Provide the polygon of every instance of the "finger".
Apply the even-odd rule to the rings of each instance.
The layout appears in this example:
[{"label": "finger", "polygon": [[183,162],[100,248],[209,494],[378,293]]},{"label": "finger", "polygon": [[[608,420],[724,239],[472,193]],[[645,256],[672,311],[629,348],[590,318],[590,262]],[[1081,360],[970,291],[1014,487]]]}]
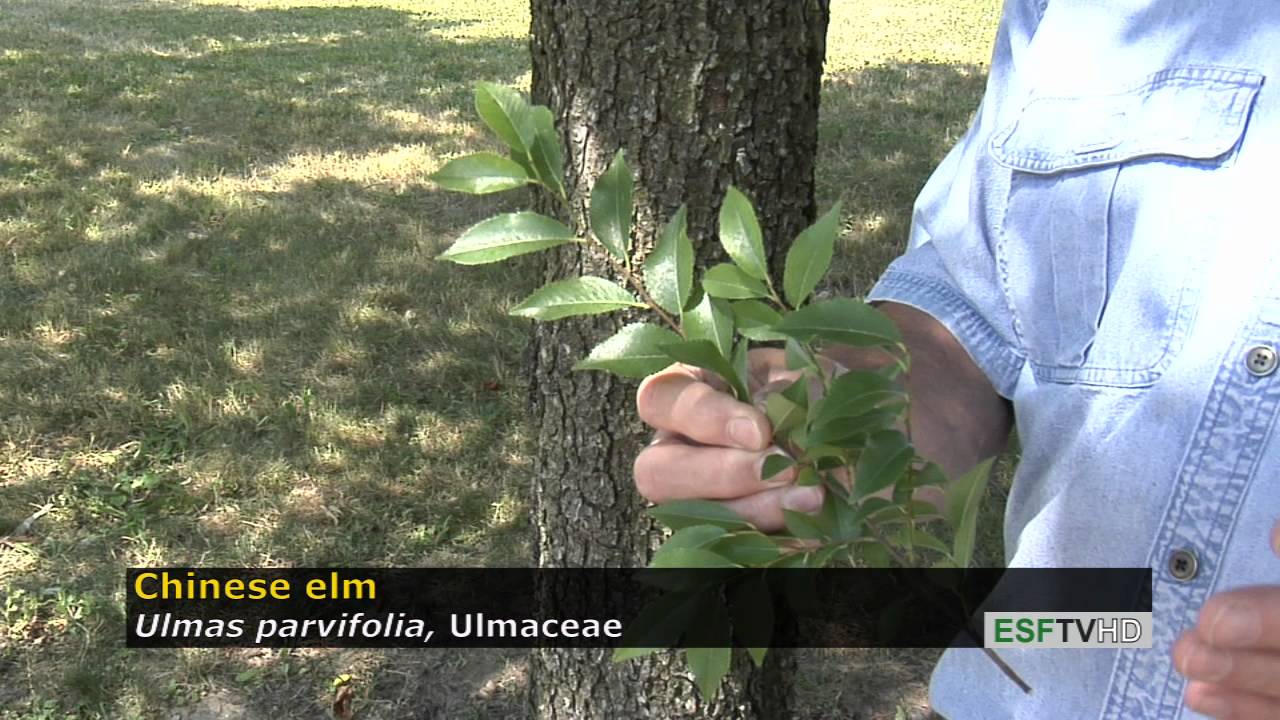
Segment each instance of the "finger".
[{"label": "finger", "polygon": [[821,486],[791,486],[767,490],[734,500],[726,501],[725,505],[762,531],[767,533],[780,531],[785,528],[784,509],[799,512],[812,513],[821,509],[825,493]]},{"label": "finger", "polygon": [[1280,715],[1280,702],[1275,699],[1244,692],[1234,691],[1209,683],[1194,681],[1189,683],[1185,694],[1186,704],[1192,709],[1211,718],[1235,720],[1273,720]]},{"label": "finger", "polygon": [[736,400],[729,394],[717,390],[702,380],[684,366],[674,366],[644,379],[637,393],[637,409],[642,420],[650,426],[682,435],[701,443],[757,451],[765,449],[773,438],[767,418],[756,408]]},{"label": "finger", "polygon": [[1280,650],[1280,586],[1255,586],[1219,593],[1211,597],[1201,610],[1196,628],[1197,635],[1205,642],[1224,648]]},{"label": "finger", "polygon": [[1280,705],[1280,687],[1276,684],[1280,675],[1280,654],[1253,650],[1223,649],[1204,642],[1193,633],[1187,633],[1175,644],[1173,655],[1176,669],[1191,680],[1206,682],[1230,689],[1270,697]]},{"label": "finger", "polygon": [[1271,536],[1271,544],[1273,552],[1278,556],[1280,556],[1280,520],[1278,520],[1273,528]]},{"label": "finger", "polygon": [[712,446],[692,445],[677,437],[666,436],[660,438],[643,450],[635,459],[634,474],[638,492],[649,501],[659,503],[682,499],[733,499],[759,492],[767,488],[785,486],[794,480],[796,472],[791,467],[765,481],[761,479],[763,462],[768,455],[782,452],[776,448],[758,451]]}]

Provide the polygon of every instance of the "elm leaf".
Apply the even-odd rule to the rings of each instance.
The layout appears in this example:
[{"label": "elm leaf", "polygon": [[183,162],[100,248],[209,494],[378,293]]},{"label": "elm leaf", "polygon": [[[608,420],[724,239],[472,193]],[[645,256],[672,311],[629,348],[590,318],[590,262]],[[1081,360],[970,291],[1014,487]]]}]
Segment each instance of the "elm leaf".
[{"label": "elm leaf", "polygon": [[731,307],[737,331],[744,337],[761,342],[786,340],[787,336],[774,332],[771,328],[781,320],[781,315],[770,306],[758,300],[745,300],[734,302]]},{"label": "elm leaf", "polygon": [[664,345],[680,341],[680,337],[664,327],[642,323],[634,323],[626,326],[613,336],[596,346],[587,357],[574,366],[574,370],[603,370],[625,377],[639,379],[660,371],[671,364],[669,356],[659,348]]},{"label": "elm leaf", "polygon": [[513,315],[547,321],[574,316],[599,314],[630,307],[647,307],[627,290],[606,279],[592,276],[581,276],[551,283],[536,291],[509,312]]},{"label": "elm leaf", "polygon": [[711,342],[723,356],[728,357],[732,351],[734,324],[732,309],[725,301],[704,295],[701,302],[684,316],[684,329],[689,339],[702,339]]},{"label": "elm leaf", "polygon": [[728,672],[731,662],[731,648],[687,648],[686,653],[686,660],[698,688],[704,700],[710,702],[715,696],[724,677]]},{"label": "elm leaf", "polygon": [[490,263],[529,253],[547,249],[579,240],[570,229],[555,219],[532,212],[518,212],[499,215],[481,222],[467,230],[457,241],[438,257],[461,265],[474,265]]},{"label": "elm leaf", "polygon": [[952,557],[958,566],[964,568],[969,567],[972,561],[975,544],[977,521],[982,499],[989,481],[994,458],[988,458],[952,482],[948,492],[947,518],[954,530]]},{"label": "elm leaf", "polygon": [[863,347],[899,345],[902,341],[896,325],[884,314],[868,304],[849,298],[838,298],[809,304],[788,314],[774,327],[775,331],[804,342],[817,338],[825,341]]},{"label": "elm leaf", "polygon": [[633,181],[631,171],[625,159],[623,151],[619,150],[606,170],[597,180],[591,191],[590,210],[590,222],[592,231],[610,254],[620,260],[626,260],[630,249],[630,227],[633,203]]},{"label": "elm leaf", "polygon": [[760,281],[767,281],[767,262],[761,229],[753,207],[745,195],[735,187],[729,186],[719,213],[719,234],[721,243],[734,262],[748,275]]},{"label": "elm leaf", "polygon": [[683,309],[692,290],[694,258],[693,247],[687,233],[687,209],[683,204],[664,228],[655,247],[643,262],[644,282],[650,294],[660,307],[676,315],[683,315]]},{"label": "elm leaf", "polygon": [[858,497],[866,497],[895,484],[903,475],[914,456],[914,450],[904,434],[896,430],[883,430],[873,434],[866,449],[861,454],[855,468],[855,491]]},{"label": "elm leaf", "polygon": [[737,399],[745,401],[749,398],[745,385],[729,361],[710,341],[698,339],[699,340],[688,340],[664,345],[659,348],[675,361],[712,371],[721,377],[733,390]]},{"label": "elm leaf", "polygon": [[476,87],[474,98],[477,112],[489,128],[514,152],[528,156],[534,139],[535,129],[530,106],[521,94],[510,88],[487,82],[479,82]]},{"label": "elm leaf", "polygon": [[451,160],[430,176],[431,180],[441,187],[453,191],[479,195],[497,192],[522,187],[530,183],[531,179],[522,166],[510,159],[493,153],[476,153]]},{"label": "elm leaf", "polygon": [[838,202],[812,225],[800,233],[788,251],[784,267],[783,288],[785,298],[793,307],[800,307],[816,287],[829,268],[833,254],[835,241],[838,235],[841,206]]},{"label": "elm leaf", "polygon": [[736,265],[728,263],[719,263],[706,271],[702,284],[707,294],[717,298],[734,299],[763,298],[768,296],[768,289],[762,282],[748,275]]},{"label": "elm leaf", "polygon": [[750,525],[733,511],[721,503],[705,500],[680,500],[661,504],[647,510],[646,514],[660,522],[667,527],[676,531],[694,525],[709,524],[732,530],[751,529]]}]

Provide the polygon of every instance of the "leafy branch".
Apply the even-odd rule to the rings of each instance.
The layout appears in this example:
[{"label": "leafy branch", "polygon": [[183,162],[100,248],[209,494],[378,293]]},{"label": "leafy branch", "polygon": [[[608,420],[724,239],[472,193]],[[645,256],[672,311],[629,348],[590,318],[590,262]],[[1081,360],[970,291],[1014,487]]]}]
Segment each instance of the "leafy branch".
[{"label": "leafy branch", "polygon": [[[528,211],[498,215],[469,228],[439,257],[462,265],[484,264],[576,242],[607,260],[629,288],[602,277],[584,276],[555,281],[537,290],[510,311],[540,321],[637,309],[647,310],[662,323],[632,322],[596,346],[574,369],[607,371],[627,378],[642,378],[679,361],[719,375],[741,401],[762,403],[777,442],[788,454],[767,457],[762,480],[794,467],[799,485],[821,485],[827,490],[823,509],[814,515],[785,511],[786,531],[767,535],[719,503],[689,499],[657,505],[647,512],[673,532],[653,556],[651,567],[734,568],[819,567],[852,562],[865,566],[968,567],[972,563],[978,510],[990,473],[990,460],[951,481],[938,466],[919,457],[910,437],[907,395],[900,381],[909,368],[909,354],[894,322],[870,305],[850,298],[814,300],[813,293],[829,269],[839,228],[840,208],[837,204],[796,237],[787,254],[780,285],[770,276],[762,231],[750,199],[730,186],[719,209],[718,239],[730,261],[709,267],[694,287],[694,254],[683,205],[664,226],[654,246],[633,266],[633,175],[620,149],[590,190],[589,233],[581,237],[555,218]],[[481,119],[507,147],[507,155],[477,153],[452,160],[431,177],[443,188],[477,195],[537,185],[568,208],[561,151],[551,112],[498,85],[479,83],[474,102]],[[755,343],[782,344],[794,381],[752,398],[747,355]],[[820,360],[824,346],[836,344],[883,350],[895,361],[881,370],[835,373]],[[687,662],[704,696],[713,696],[730,664],[732,649],[686,648]],[[946,489],[947,512],[915,497],[925,485]],[[656,649],[622,648],[614,656],[620,661]],[[950,528],[950,542],[943,542],[932,526],[939,521]],[[746,650],[758,665],[765,659],[767,647]],[[998,658],[993,658],[1024,690],[1026,685]]]}]

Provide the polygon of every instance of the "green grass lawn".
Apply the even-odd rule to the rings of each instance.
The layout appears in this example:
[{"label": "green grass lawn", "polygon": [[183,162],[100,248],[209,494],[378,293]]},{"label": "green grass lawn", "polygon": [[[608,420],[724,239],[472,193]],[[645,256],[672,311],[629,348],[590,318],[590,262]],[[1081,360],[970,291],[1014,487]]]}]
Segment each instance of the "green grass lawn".
[{"label": "green grass lawn", "polygon": [[[234,2],[3,0],[0,14],[0,537],[43,509],[25,534],[0,545],[0,718],[324,717],[335,674],[354,675],[357,717],[520,717],[525,664],[515,652],[182,650],[137,652],[123,650],[123,571],[129,565],[518,565],[528,557],[525,484],[532,435],[523,418],[522,354],[528,327],[504,313],[529,290],[506,268],[455,269],[432,261],[458,231],[508,200],[467,199],[434,190],[425,177],[449,158],[485,146],[470,114],[470,86],[478,79],[528,86],[527,5],[517,0],[246,0]],[[966,125],[980,94],[996,16],[995,0],[834,1],[821,135],[820,205],[843,199],[846,211],[838,285],[860,294],[903,245],[914,193]],[[876,717],[916,703],[931,654],[806,652],[810,680],[801,688],[806,717]],[[989,560],[1000,553],[994,529],[986,543]]]}]

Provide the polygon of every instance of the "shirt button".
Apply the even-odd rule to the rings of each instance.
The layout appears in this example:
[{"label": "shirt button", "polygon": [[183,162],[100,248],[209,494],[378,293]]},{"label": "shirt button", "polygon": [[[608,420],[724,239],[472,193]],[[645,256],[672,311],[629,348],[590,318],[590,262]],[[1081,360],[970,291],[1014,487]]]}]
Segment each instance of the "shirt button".
[{"label": "shirt button", "polygon": [[1177,549],[1170,554],[1168,564],[1169,571],[1174,578],[1181,581],[1188,581],[1194,578],[1198,572],[1198,561],[1194,552],[1189,549]]},{"label": "shirt button", "polygon": [[1277,353],[1273,348],[1266,346],[1256,346],[1247,353],[1245,365],[1252,375],[1260,377],[1269,375],[1277,369]]}]

